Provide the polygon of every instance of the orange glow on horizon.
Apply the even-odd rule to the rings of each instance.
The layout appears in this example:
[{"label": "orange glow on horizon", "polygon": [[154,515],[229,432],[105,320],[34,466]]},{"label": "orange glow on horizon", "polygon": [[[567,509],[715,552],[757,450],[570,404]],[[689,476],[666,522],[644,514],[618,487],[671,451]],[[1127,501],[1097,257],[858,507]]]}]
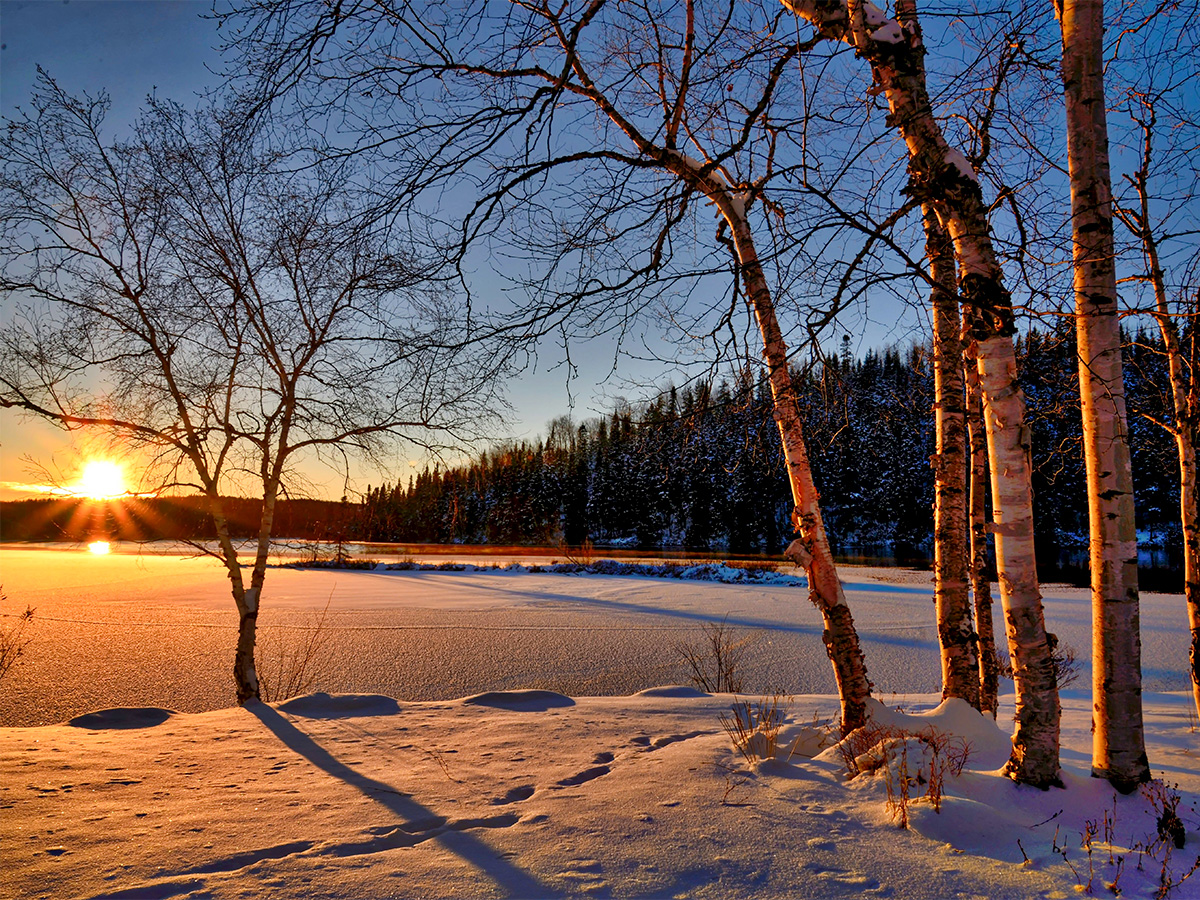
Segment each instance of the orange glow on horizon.
[{"label": "orange glow on horizon", "polygon": [[94,541],[88,544],[88,549],[91,554],[99,556],[108,555],[111,550],[111,544],[107,541]]}]

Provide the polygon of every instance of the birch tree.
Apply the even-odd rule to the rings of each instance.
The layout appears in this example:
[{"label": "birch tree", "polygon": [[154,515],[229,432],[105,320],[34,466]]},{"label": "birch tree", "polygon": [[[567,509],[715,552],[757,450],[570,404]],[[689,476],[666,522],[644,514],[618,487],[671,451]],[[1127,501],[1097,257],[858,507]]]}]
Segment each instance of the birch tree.
[{"label": "birch tree", "polygon": [[[259,698],[255,645],[277,498],[303,484],[297,465],[322,458],[335,465],[350,453],[372,455],[400,440],[430,446],[469,435],[495,401],[492,378],[504,355],[481,351],[472,356],[437,292],[426,292],[420,267],[395,234],[355,206],[351,169],[320,165],[299,166],[270,150],[260,134],[226,131],[220,110],[189,115],[169,104],[155,104],[129,141],[110,141],[101,131],[108,103],[105,97],[71,98],[44,76],[26,112],[6,122],[0,148],[0,291],[15,311],[0,336],[0,403],[63,427],[103,432],[143,467],[149,487],[200,492],[206,499],[219,535],[215,548],[206,548],[228,573],[239,622],[233,672],[238,703]],[[262,502],[248,579],[226,521],[223,495],[248,490]]]},{"label": "birch tree", "polygon": [[995,642],[987,532],[987,492],[989,480],[985,427],[983,422],[982,401],[977,372],[972,360],[965,359],[964,372],[967,394],[965,414],[969,447],[969,571],[978,644],[980,695],[980,709],[996,718],[998,710],[999,661]]},{"label": "birch tree", "polygon": [[1092,609],[1093,776],[1105,778],[1126,794],[1150,778],[1142,725],[1140,635],[1137,578],[1137,546],[1122,367],[1103,74],[1103,0],[1056,0],[1055,7],[1061,23],[1072,215],[1074,282],[1085,456],[1088,481]]},{"label": "birch tree", "polygon": [[968,578],[968,500],[966,450],[965,391],[954,256],[950,240],[932,208],[928,207],[923,212],[932,282],[932,306],[937,452],[933,459],[935,478],[935,597],[942,665],[943,697],[957,697],[980,709],[981,686],[978,639],[971,611]]},{"label": "birch tree", "polygon": [[[468,11],[404,2],[338,11],[319,4],[279,5],[254,9],[241,44],[259,78],[253,88],[263,104],[286,96],[308,112],[349,107],[356,141],[377,144],[417,190],[475,179],[477,200],[460,220],[457,253],[465,260],[498,223],[518,216],[528,227],[508,230],[507,252],[518,246],[522,259],[546,258],[544,275],[524,287],[544,299],[514,315],[506,327],[544,334],[557,328],[608,327],[644,302],[646,288],[685,277],[671,270],[679,232],[717,219],[708,241],[731,264],[736,280],[731,296],[749,311],[769,380],[795,508],[796,538],[789,553],[808,573],[811,600],[821,612],[826,646],[840,691],[844,730],[863,725],[871,686],[823,524],[789,367],[791,358],[762,241],[772,209],[773,145],[785,131],[773,117],[780,78],[806,46],[776,36],[773,18],[753,3],[733,5],[608,3],[594,0],[577,5],[485,3]],[[569,180],[570,199],[552,203],[553,184]],[[358,102],[364,97],[398,97],[389,109]],[[398,194],[393,181],[380,190]]]},{"label": "birch tree", "polygon": [[967,335],[977,362],[987,427],[997,554],[1003,604],[1016,688],[1016,728],[1007,771],[1015,780],[1044,787],[1060,784],[1058,755],[1060,707],[1037,578],[1034,551],[1028,436],[1012,338],[1016,330],[1012,304],[992,243],[986,208],[975,172],[961,152],[949,146],[933,111],[926,88],[923,40],[914,2],[899,3],[894,19],[869,2],[852,3],[781,0],[795,15],[813,24],[819,36],[848,44],[869,64],[873,81],[871,91],[886,98],[892,123],[904,141],[909,157],[910,193],[933,206],[952,239],[959,267],[959,292],[968,311]]},{"label": "birch tree", "polygon": [[[1196,323],[1200,310],[1200,257],[1193,243],[1200,232],[1200,211],[1195,192],[1196,166],[1193,156],[1200,137],[1200,123],[1181,114],[1180,96],[1196,78],[1195,61],[1183,62],[1184,71],[1172,70],[1163,56],[1156,57],[1166,83],[1128,89],[1119,109],[1133,123],[1137,166],[1125,175],[1125,189],[1115,202],[1114,213],[1137,244],[1145,266],[1128,280],[1150,286],[1150,312],[1161,334],[1166,357],[1171,418],[1152,418],[1174,438],[1179,466],[1179,502],[1184,554],[1184,595],[1190,634],[1189,660],[1194,704],[1200,714],[1200,484],[1197,480],[1197,449],[1200,444],[1200,383],[1196,376],[1200,361]],[[1160,122],[1160,108],[1165,110],[1166,122]]]}]

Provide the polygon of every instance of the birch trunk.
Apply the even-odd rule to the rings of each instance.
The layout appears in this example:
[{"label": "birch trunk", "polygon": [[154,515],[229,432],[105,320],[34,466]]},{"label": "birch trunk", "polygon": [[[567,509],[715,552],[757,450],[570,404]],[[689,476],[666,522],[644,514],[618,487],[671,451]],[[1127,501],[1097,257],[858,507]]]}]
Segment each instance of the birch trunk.
[{"label": "birch trunk", "polygon": [[955,265],[951,241],[930,206],[924,209],[926,248],[931,267],[935,406],[936,454],[931,460],[935,474],[935,515],[934,536],[935,600],[941,658],[942,697],[964,699],[978,710],[980,706],[978,640],[972,620],[968,587],[966,447],[962,341],[956,289]]},{"label": "birch trunk", "polygon": [[1072,206],[1074,281],[1084,441],[1088,491],[1092,609],[1093,776],[1107,779],[1124,794],[1150,778],[1142,725],[1140,631],[1133,490],[1127,432],[1114,253],[1111,186],[1103,80],[1103,0],[1066,0],[1056,7],[1061,17],[1064,83]]},{"label": "birch trunk", "polygon": [[1180,490],[1181,519],[1184,537],[1184,554],[1185,594],[1191,640],[1189,657],[1193,696],[1198,715],[1200,715],[1200,507],[1197,477],[1196,448],[1200,432],[1197,426],[1197,414],[1200,410],[1200,403],[1194,387],[1190,393],[1190,414],[1187,421],[1182,420],[1175,437],[1179,459],[1181,485]]},{"label": "birch trunk", "polygon": [[780,433],[794,505],[793,520],[798,536],[787,549],[787,555],[805,568],[809,584],[809,598],[821,613],[824,627],[823,639],[839,690],[843,735],[866,724],[867,704],[872,687],[852,616],[839,579],[824,526],[803,433],[798,400],[790,371],[787,347],[777,320],[772,296],[757,255],[752,232],[739,204],[724,191],[717,195],[718,205],[731,227],[747,297],[760,330],[774,404],[774,417]]},{"label": "birch trunk", "polygon": [[1200,717],[1200,484],[1197,479],[1196,447],[1200,439],[1200,390],[1194,373],[1188,382],[1178,329],[1169,314],[1165,284],[1155,241],[1147,233],[1145,242],[1156,299],[1156,317],[1166,347],[1175,421],[1174,432],[1180,471],[1180,508],[1184,545],[1185,600],[1190,632],[1189,666],[1194,704]]},{"label": "birch trunk", "polygon": [[236,698],[239,705],[259,699],[260,689],[255,662],[256,629],[259,606],[257,591],[247,591],[236,549],[232,540],[219,496],[214,487],[208,497],[209,508],[213,515],[221,558],[225,565],[239,619],[237,640],[234,663],[234,675]]},{"label": "birch trunk", "polygon": [[995,643],[991,588],[988,570],[986,505],[989,474],[986,450],[986,439],[982,415],[982,401],[977,372],[972,359],[964,368],[967,385],[967,406],[966,413],[970,451],[970,571],[979,654],[980,709],[997,718],[998,703],[999,664]]},{"label": "birch trunk", "polygon": [[[1173,435],[1176,444],[1180,475],[1180,508],[1184,545],[1185,600],[1190,632],[1189,666],[1194,704],[1200,717],[1200,497],[1197,470],[1196,450],[1200,435],[1200,384],[1196,381],[1195,368],[1186,365],[1178,329],[1170,313],[1164,276],[1155,239],[1149,227],[1149,200],[1143,185],[1139,184],[1142,206],[1141,235],[1155,297],[1155,314],[1166,351],[1174,417]],[[1200,309],[1200,294],[1195,303]],[[1193,372],[1189,381],[1188,368]]]},{"label": "birch trunk", "polygon": [[1017,383],[1012,306],[992,244],[982,193],[975,174],[963,155],[949,146],[934,115],[927,92],[923,61],[924,48],[913,2],[904,3],[901,21],[890,20],[873,5],[870,17],[862,14],[868,0],[855,4],[859,12],[854,27],[845,0],[781,0],[796,15],[814,24],[822,36],[851,44],[871,66],[875,92],[885,95],[890,112],[888,121],[902,136],[909,154],[910,194],[934,207],[953,241],[960,268],[959,293],[969,311],[969,337],[975,348],[986,419],[991,470],[998,568],[1016,690],[1016,726],[1006,774],[1019,782],[1044,787],[1059,785],[1059,703],[1050,645],[1045,628],[1034,555],[1028,428],[1024,421],[1024,400]]},{"label": "birch trunk", "polygon": [[[1140,207],[1135,211],[1123,210],[1123,220],[1141,242],[1155,299],[1154,315],[1161,333],[1167,358],[1174,424],[1159,422],[1170,430],[1176,444],[1180,473],[1180,508],[1184,545],[1185,598],[1190,632],[1189,660],[1194,704],[1200,716],[1200,499],[1196,463],[1196,449],[1200,439],[1200,383],[1196,376],[1195,329],[1192,330],[1193,350],[1190,361],[1185,359],[1178,328],[1171,313],[1164,273],[1151,218],[1149,176],[1155,121],[1153,106],[1148,104],[1149,120],[1143,123],[1144,139],[1142,165],[1131,180],[1137,192]],[[1200,310],[1200,290],[1192,299],[1191,315]]]},{"label": "birch trunk", "polygon": [[[774,416],[780,434],[794,505],[793,520],[798,536],[788,548],[788,556],[806,569],[810,599],[821,612],[824,626],[823,640],[834,671],[840,697],[843,734],[866,724],[871,685],[855,627],[837,573],[823,522],[804,438],[799,405],[790,371],[787,347],[777,320],[772,294],[757,253],[753,230],[747,216],[747,192],[730,184],[717,166],[690,158],[677,150],[683,114],[686,77],[678,95],[668,104],[674,111],[666,124],[661,145],[648,138],[598,90],[560,26],[555,33],[582,90],[614,125],[626,134],[643,157],[668,172],[713,203],[730,232],[748,302],[760,332],[774,405]],[[683,68],[688,71],[694,46],[694,4],[685,3],[687,22]]]}]

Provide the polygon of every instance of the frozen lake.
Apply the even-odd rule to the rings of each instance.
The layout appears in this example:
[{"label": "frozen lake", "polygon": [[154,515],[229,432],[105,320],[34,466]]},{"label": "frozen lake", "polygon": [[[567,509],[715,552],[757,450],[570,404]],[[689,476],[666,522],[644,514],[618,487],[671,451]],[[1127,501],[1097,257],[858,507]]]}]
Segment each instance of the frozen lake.
[{"label": "frozen lake", "polygon": [[[803,588],[608,576],[574,576],[520,572],[306,571],[272,568],[267,577],[259,634],[268,647],[280,647],[301,637],[327,604],[327,650],[314,691],[381,693],[403,700],[447,700],[491,689],[543,688],[574,696],[620,695],[689,679],[677,645],[700,640],[702,623],[722,621],[754,641],[744,663],[745,691],[830,694],[836,689],[821,640],[821,623]],[[191,713],[233,705],[231,668],[236,616],[223,570],[213,560],[132,552],[96,557],[81,549],[0,547],[0,571],[9,615],[32,605],[37,610],[27,655],[0,684],[0,725],[50,724],[93,709],[121,706],[160,706]],[[842,575],[878,696],[937,691],[940,684],[930,572],[845,567]],[[1144,685],[1150,691],[1187,691],[1187,624],[1181,595],[1142,594]],[[1086,659],[1091,644],[1088,591],[1046,585],[1047,627]]]}]

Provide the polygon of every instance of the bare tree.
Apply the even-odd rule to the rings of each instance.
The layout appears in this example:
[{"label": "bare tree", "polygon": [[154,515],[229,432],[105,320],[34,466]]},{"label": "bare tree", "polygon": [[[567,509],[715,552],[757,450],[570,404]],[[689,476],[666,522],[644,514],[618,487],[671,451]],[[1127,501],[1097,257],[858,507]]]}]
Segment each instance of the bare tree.
[{"label": "bare tree", "polygon": [[[408,186],[437,187],[439,196],[466,171],[478,198],[460,221],[458,258],[467,259],[473,246],[484,247],[506,221],[504,253],[542,263],[541,273],[521,286],[538,300],[505,326],[543,334],[559,328],[624,328],[651,288],[670,289],[730,270],[735,278],[723,296],[749,310],[764,358],[794,501],[797,536],[789,553],[808,573],[811,599],[821,612],[847,730],[863,724],[871,685],[825,532],[790,370],[791,354],[778,316],[769,220],[780,212],[770,187],[775,165],[774,145],[788,131],[774,115],[780,78],[806,46],[775,35],[782,10],[750,3],[708,7],[691,0],[682,4],[589,2],[578,5],[488,4],[470,11],[444,9],[434,4],[399,2],[341,11],[317,3],[257,5],[242,42],[258,74],[253,95],[265,104],[284,93],[308,115],[336,106],[351,123],[356,149],[380,147]],[[718,220],[711,259],[677,238],[685,228],[702,229],[700,211]],[[362,97],[398,97],[387,109]],[[712,310],[728,324],[736,307]]]},{"label": "bare tree", "polygon": [[1142,285],[1149,289],[1148,303],[1130,305],[1153,316],[1166,353],[1170,418],[1157,417],[1144,410],[1139,413],[1169,431],[1175,440],[1180,472],[1180,513],[1183,537],[1185,598],[1191,635],[1190,666],[1194,703],[1200,712],[1200,495],[1196,456],[1200,441],[1200,349],[1196,326],[1200,315],[1200,255],[1194,246],[1200,231],[1200,205],[1197,201],[1197,165],[1195,153],[1200,137],[1200,120],[1185,101],[1197,78],[1196,51],[1200,35],[1186,14],[1174,19],[1164,11],[1156,12],[1122,34],[1116,73],[1133,70],[1115,110],[1119,118],[1130,125],[1128,147],[1137,164],[1125,174],[1114,204],[1114,213],[1133,239],[1142,263],[1128,278],[1131,288]]},{"label": "bare tree", "polygon": [[979,375],[987,422],[997,553],[1008,638],[1014,663],[1017,704],[1013,752],[1006,769],[1015,780],[1041,786],[1060,785],[1058,756],[1060,709],[1049,641],[1046,632],[1035,566],[1028,435],[1012,337],[1015,331],[1012,303],[995,250],[979,181],[964,155],[947,143],[928,96],[923,58],[925,50],[915,2],[901,2],[893,19],[870,2],[817,2],[813,0],[783,0],[783,4],[799,17],[813,24],[820,36],[848,44],[870,65],[874,92],[886,98],[892,122],[904,140],[909,159],[910,193],[933,206],[953,242],[959,266],[959,292],[968,310],[968,334]]},{"label": "bare tree", "polygon": [[[71,429],[99,429],[144,466],[153,485],[202,492],[216,523],[218,541],[211,553],[226,567],[240,621],[233,674],[239,703],[259,697],[254,654],[276,500],[302,483],[298,464],[320,458],[337,465],[352,453],[371,455],[401,439],[429,446],[469,435],[494,402],[492,378],[504,357],[491,350],[471,352],[448,297],[425,287],[417,261],[386,222],[368,215],[357,199],[353,168],[297,159],[273,149],[264,132],[231,131],[220,109],[190,115],[170,104],[153,104],[132,140],[108,143],[102,133],[106,98],[71,98],[44,76],[27,111],[8,122],[0,145],[0,289],[16,309],[3,333],[0,403]],[[247,581],[224,512],[224,493],[251,490],[263,503]]]},{"label": "bare tree", "polygon": [[1061,25],[1071,199],[1077,335],[1090,527],[1090,561],[1092,598],[1093,776],[1106,778],[1124,794],[1150,778],[1142,725],[1140,634],[1133,487],[1126,418],[1112,217],[1112,198],[1103,72],[1104,0],[1054,0]]}]

